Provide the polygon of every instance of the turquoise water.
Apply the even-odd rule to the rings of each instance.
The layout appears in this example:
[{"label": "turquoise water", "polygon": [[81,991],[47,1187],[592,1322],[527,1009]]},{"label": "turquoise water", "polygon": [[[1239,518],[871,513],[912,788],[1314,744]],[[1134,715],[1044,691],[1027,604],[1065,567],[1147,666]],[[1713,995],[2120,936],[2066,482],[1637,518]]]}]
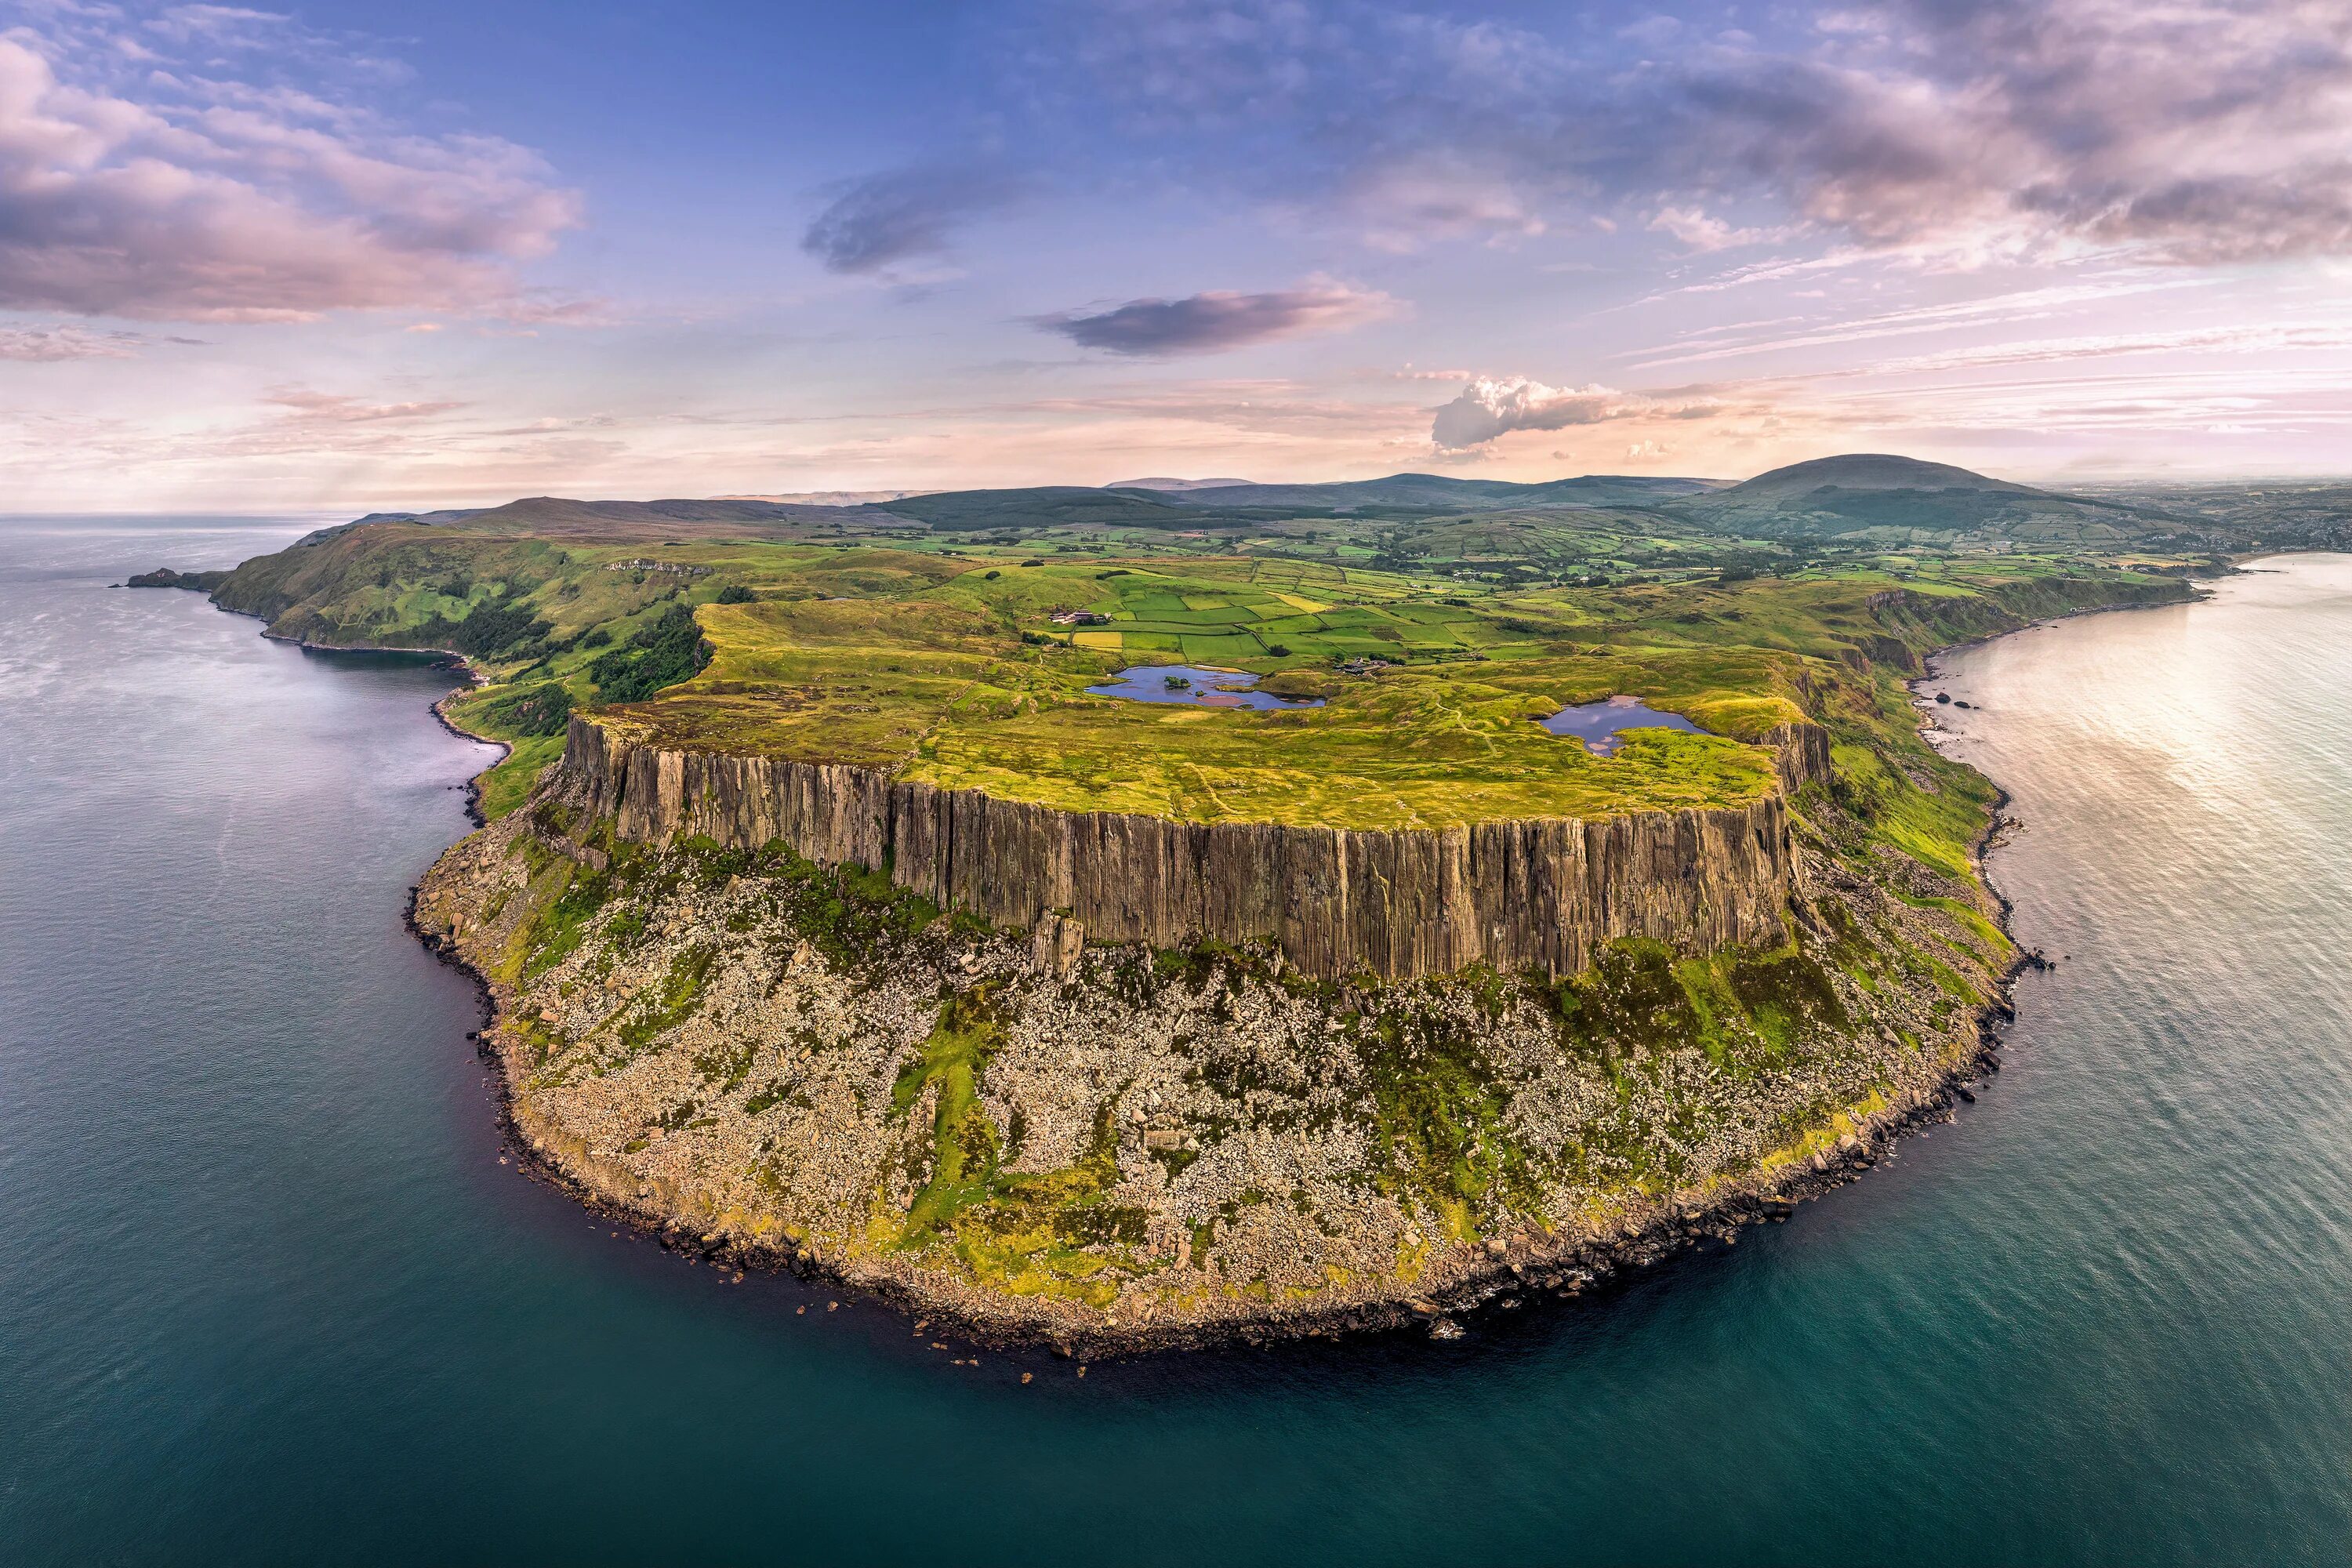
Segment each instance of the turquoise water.
[{"label": "turquoise water", "polygon": [[1087,688],[1089,693],[1150,703],[1178,703],[1259,710],[1323,707],[1324,699],[1286,699],[1253,689],[1259,678],[1247,672],[1177,665],[1133,667],[1120,671],[1113,680]]},{"label": "turquoise water", "polygon": [[1632,696],[1617,696],[1593,702],[1566,706],[1541,722],[1551,734],[1580,739],[1589,752],[1604,756],[1612,754],[1620,747],[1624,731],[1643,728],[1663,728],[1690,732],[1704,732],[1700,727],[1680,714],[1654,710]]},{"label": "turquoise water", "polygon": [[1417,1337],[1092,1366],[993,1354],[955,1368],[893,1312],[778,1280],[721,1277],[622,1236],[502,1163],[467,986],[401,932],[402,891],[464,826],[455,785],[481,758],[424,712],[446,676],[410,664],[302,655],[184,593],[107,591],[127,570],[226,563],[292,534],[0,522],[0,1556],[15,1563],[2345,1563],[2352,1530],[2352,560],[2308,558],[2229,584],[2212,605],[2084,618],[1969,651],[1950,662],[1952,743],[2010,784],[2027,825],[1997,861],[2027,940],[2069,958],[2023,983],[2010,1067],[1959,1120],[1785,1224],[1660,1268],[1600,1300],[1481,1321],[1454,1345]]}]

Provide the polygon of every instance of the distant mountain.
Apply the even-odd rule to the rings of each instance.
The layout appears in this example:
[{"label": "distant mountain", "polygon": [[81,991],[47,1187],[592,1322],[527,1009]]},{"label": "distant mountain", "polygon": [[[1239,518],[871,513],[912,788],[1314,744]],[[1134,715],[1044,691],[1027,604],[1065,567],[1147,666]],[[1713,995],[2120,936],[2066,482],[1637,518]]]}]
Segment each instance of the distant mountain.
[{"label": "distant mountain", "polygon": [[836,490],[762,494],[732,494],[709,499],[725,501],[746,500],[803,506],[852,507],[930,493],[921,489],[887,489],[862,490]]},{"label": "distant mountain", "polygon": [[1605,507],[1650,505],[1664,500],[1708,492],[1720,488],[1720,481],[1682,478],[1591,476],[1530,484],[1404,472],[1371,480],[1321,483],[1229,485],[1170,493],[1166,499],[1181,506],[1213,508],[1351,510],[1370,507],[1430,511],[1475,511],[1550,505]]},{"label": "distant mountain", "polygon": [[1034,487],[1030,488],[936,492],[857,510],[860,516],[880,514],[911,520],[941,531],[978,531],[1044,527],[1090,528],[1110,527],[1188,528],[1199,526],[1200,518],[1178,504],[1180,497],[1140,490],[1111,490],[1083,487]]},{"label": "distant mountain", "polygon": [[385,521],[408,521],[432,526],[446,526],[476,515],[488,509],[446,509],[423,512],[382,512],[367,514],[349,523],[341,524],[320,531],[329,532]]},{"label": "distant mountain", "polygon": [[1379,479],[1317,484],[1261,484],[1244,481],[1187,481],[1181,489],[1155,488],[1168,480],[1104,488],[1057,487],[934,492],[868,508],[949,531],[1034,527],[1118,527],[1187,530],[1325,514],[1369,514],[1411,518],[1447,512],[1478,512],[1543,507],[1603,508],[1654,506],[1662,501],[1712,492],[1720,482],[1704,479],[1592,476],[1534,484],[1468,479],[1425,474],[1400,474]]},{"label": "distant mountain", "polygon": [[2132,502],[2056,494],[1954,467],[1885,454],[1853,454],[1787,466],[1736,484],[1697,478],[1593,475],[1528,483],[1408,472],[1361,481],[1268,485],[1231,479],[1149,479],[1112,487],[1045,486],[992,489],[889,492],[861,504],[840,504],[859,492],[820,492],[825,499],[743,497],[604,502],[537,496],[487,509],[376,514],[310,535],[308,543],[363,524],[397,521],[483,532],[621,543],[683,537],[810,539],[906,529],[956,532],[1020,531],[1042,529],[1258,530],[1273,522],[1342,515],[1387,526],[1487,520],[1541,525],[1547,514],[1633,511],[1715,533],[1757,538],[1848,539],[1865,543],[1948,542],[1956,540],[2095,544],[2168,533],[2194,520]]},{"label": "distant mountain", "polygon": [[537,496],[490,508],[370,514],[349,523],[316,531],[299,542],[312,544],[360,526],[403,521],[430,527],[458,527],[468,532],[570,539],[584,542],[652,542],[672,535],[703,538],[759,538],[789,536],[812,525],[836,523],[869,530],[891,524],[865,507],[814,506],[748,500],[667,500],[649,501],[593,501]]},{"label": "distant mountain", "polygon": [[1852,454],[1798,463],[1771,470],[1718,492],[1725,499],[1784,500],[1828,489],[1844,491],[1917,490],[1922,491],[1960,490],[2037,494],[2031,487],[1998,479],[1954,466],[1884,454]]},{"label": "distant mountain", "polygon": [[1948,542],[1961,539],[2062,544],[2110,543],[2164,526],[2164,515],[2115,502],[2053,493],[1951,466],[1886,454],[1853,454],[1789,465],[1721,490],[1668,504],[1667,510],[1715,531],[1764,537],[1843,539],[1885,542]]},{"label": "distant mountain", "polygon": [[455,509],[417,513],[406,512],[382,512],[367,514],[348,522],[322,527],[305,535],[295,542],[297,547],[317,544],[357,528],[385,522],[409,522],[430,526],[450,526],[476,514],[479,509]]}]

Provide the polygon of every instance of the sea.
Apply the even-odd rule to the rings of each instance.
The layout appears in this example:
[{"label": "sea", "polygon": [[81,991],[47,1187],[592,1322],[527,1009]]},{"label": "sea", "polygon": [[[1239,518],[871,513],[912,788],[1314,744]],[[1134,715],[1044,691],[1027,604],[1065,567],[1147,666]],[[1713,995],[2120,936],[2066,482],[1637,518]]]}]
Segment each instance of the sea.
[{"label": "sea", "polygon": [[502,1142],[472,986],[403,931],[405,889],[467,826],[461,784],[489,756],[427,712],[453,675],[422,659],[302,652],[190,593],[112,588],[131,571],[225,565],[291,541],[300,525],[226,518],[0,519],[0,1563],[180,1563],[1727,1564],[2336,1563],[2352,1563],[2352,557],[2259,560],[2194,605],[2081,616],[1952,653],[1937,664],[1939,742],[2009,789],[2019,822],[1991,862],[2021,938],[2055,965],[2021,979],[2002,1070],[1957,1118],[1784,1223],[1653,1268],[1594,1298],[1477,1317],[1458,1342],[1412,1335],[1094,1363],[973,1347],[841,1290],[695,1265],[612,1226],[524,1173]]}]

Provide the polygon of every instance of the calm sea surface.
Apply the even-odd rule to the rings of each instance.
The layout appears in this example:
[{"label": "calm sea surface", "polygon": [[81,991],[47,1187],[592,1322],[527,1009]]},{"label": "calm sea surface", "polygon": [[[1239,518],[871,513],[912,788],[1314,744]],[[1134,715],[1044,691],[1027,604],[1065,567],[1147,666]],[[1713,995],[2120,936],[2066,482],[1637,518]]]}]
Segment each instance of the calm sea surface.
[{"label": "calm sea surface", "polygon": [[1412,1339],[1093,1366],[992,1354],[957,1367],[890,1311],[758,1277],[740,1286],[623,1236],[501,1163],[468,987],[402,933],[403,890],[465,826],[457,785],[484,757],[426,714],[446,674],[387,659],[303,655],[188,594],[103,587],[146,566],[226,564],[292,537],[244,523],[0,521],[0,1560],[12,1563],[783,1562],[985,1563],[2347,1563],[2352,1541],[2352,557],[2287,558],[2226,584],[2208,605],[2080,618],[1952,658],[1955,749],[2009,784],[2027,826],[1996,860],[2025,939],[2067,959],[2022,984],[2010,1066],[1979,1104],[1873,1175],[1731,1248],[1667,1265],[1604,1300],[1482,1322],[1453,1346]]}]

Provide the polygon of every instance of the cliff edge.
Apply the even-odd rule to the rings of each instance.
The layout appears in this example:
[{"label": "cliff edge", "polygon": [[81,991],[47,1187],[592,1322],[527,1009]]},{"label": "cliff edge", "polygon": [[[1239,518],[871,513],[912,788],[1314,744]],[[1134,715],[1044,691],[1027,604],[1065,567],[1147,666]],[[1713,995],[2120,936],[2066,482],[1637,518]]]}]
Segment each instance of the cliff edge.
[{"label": "cliff edge", "polygon": [[[1784,795],[1778,792],[1739,807],[1479,823],[1438,830],[1357,830],[1261,823],[1191,823],[1129,813],[1072,812],[900,778],[874,768],[663,748],[639,741],[627,719],[575,715],[548,794],[633,844],[659,847],[691,837],[741,850],[778,842],[819,865],[887,868],[891,883],[942,906],[1023,930],[1057,915],[1094,940],[1168,948],[1265,941],[1307,975],[1416,979],[1481,964],[1559,976],[1584,970],[1607,942],[1642,936],[1699,951],[1777,940],[1787,915],[1794,868]],[[1771,736],[1783,787],[1828,774],[1827,736],[1815,725],[1790,725]]]},{"label": "cliff edge", "polygon": [[1980,1048],[1978,1009],[1996,997],[2008,948],[1960,880],[1891,890],[1857,872],[1866,837],[1826,789],[1827,737],[1797,730],[1779,739],[1780,775],[1801,793],[1729,811],[1366,834],[1055,812],[846,768],[635,746],[625,730],[575,718],[566,758],[532,803],[452,849],[419,889],[417,929],[486,977],[499,1012],[493,1033],[520,1139],[589,1197],[694,1247],[824,1271],[1000,1335],[1125,1346],[1433,1318],[1482,1293],[1564,1290],[1804,1185],[1885,1121],[1918,1112]]}]

